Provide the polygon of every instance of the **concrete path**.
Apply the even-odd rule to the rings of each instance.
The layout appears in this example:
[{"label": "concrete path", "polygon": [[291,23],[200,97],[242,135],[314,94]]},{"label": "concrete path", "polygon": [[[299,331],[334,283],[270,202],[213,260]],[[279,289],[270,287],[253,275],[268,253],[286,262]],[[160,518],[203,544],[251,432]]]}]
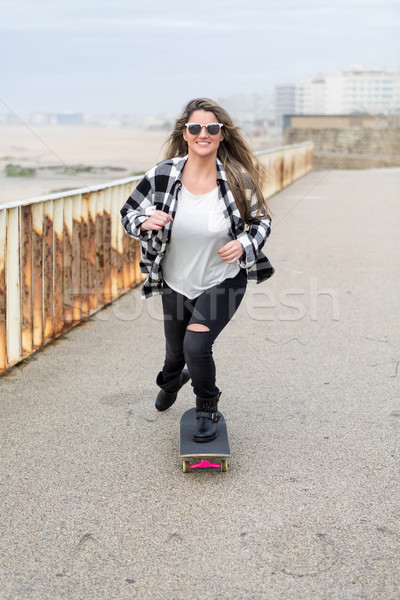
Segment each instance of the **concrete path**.
[{"label": "concrete path", "polygon": [[399,308],[400,288],[400,169],[360,171],[313,172],[272,199],[273,231],[265,249],[277,272],[271,280],[249,290],[236,318],[222,333],[215,346],[222,409],[228,422],[233,456],[228,474],[206,471],[183,474],[178,456],[178,424],[181,413],[194,403],[190,385],[183,389],[175,406],[161,415],[153,407],[156,390],[154,379],[164,356],[159,297],[143,303],[136,289],[0,381],[1,433],[0,600],[173,600],[395,599],[400,597],[400,491],[399,480],[400,370]]}]

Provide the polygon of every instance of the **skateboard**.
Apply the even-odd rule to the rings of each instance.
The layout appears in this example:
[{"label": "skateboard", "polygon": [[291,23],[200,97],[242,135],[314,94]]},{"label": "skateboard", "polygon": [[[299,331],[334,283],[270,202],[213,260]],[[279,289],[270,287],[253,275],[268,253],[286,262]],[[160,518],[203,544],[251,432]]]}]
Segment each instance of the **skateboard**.
[{"label": "skateboard", "polygon": [[194,469],[203,468],[213,468],[218,469],[222,472],[228,472],[228,460],[230,457],[230,448],[226,422],[223,415],[219,412],[218,431],[217,437],[212,441],[201,443],[193,441],[192,437],[196,424],[196,408],[191,408],[182,415],[180,422],[180,456],[183,466],[183,472],[186,473]]}]

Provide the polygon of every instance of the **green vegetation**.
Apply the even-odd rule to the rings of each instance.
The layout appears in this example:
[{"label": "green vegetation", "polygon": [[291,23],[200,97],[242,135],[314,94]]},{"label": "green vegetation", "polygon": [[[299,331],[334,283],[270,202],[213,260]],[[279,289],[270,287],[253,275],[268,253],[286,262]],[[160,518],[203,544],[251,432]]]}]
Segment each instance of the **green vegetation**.
[{"label": "green vegetation", "polygon": [[56,174],[63,175],[72,176],[78,173],[88,173],[99,174],[104,173],[110,171],[125,171],[125,169],[121,167],[111,166],[100,166],[96,167],[90,165],[78,164],[76,165],[67,166],[61,169],[57,168]]},{"label": "green vegetation", "polygon": [[88,173],[93,171],[94,167],[86,165],[80,164],[76,165],[67,166],[63,168],[56,171],[57,174],[64,175],[73,175],[77,173]]},{"label": "green vegetation", "polygon": [[27,167],[23,167],[19,165],[10,163],[5,166],[5,175],[8,177],[34,177],[36,174],[36,169]]}]

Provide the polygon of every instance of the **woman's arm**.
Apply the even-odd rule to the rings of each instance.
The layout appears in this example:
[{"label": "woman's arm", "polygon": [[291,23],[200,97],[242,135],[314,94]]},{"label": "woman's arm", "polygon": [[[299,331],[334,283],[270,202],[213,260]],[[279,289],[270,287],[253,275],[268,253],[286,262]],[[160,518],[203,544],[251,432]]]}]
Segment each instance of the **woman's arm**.
[{"label": "woman's arm", "polygon": [[162,211],[158,210],[154,210],[150,217],[143,221],[140,227],[140,232],[149,231],[158,231],[165,227],[167,223],[173,220],[172,216]]},{"label": "woman's arm", "polygon": [[229,242],[219,249],[218,252],[222,260],[229,264],[233,264],[234,263],[241,258],[244,253],[244,249],[241,243],[238,239],[236,239]]},{"label": "woman's arm", "polygon": [[269,215],[267,215],[265,209],[262,209],[261,213],[257,217],[258,205],[257,198],[254,194],[251,201],[251,208],[250,213],[253,220],[247,225],[247,229],[236,237],[239,240],[243,247],[244,252],[239,261],[240,268],[249,268],[256,262],[258,255],[265,243],[271,231],[271,219]]},{"label": "woman's arm", "polygon": [[150,229],[142,228],[144,222],[149,220],[151,216],[155,213],[155,207],[153,203],[153,192],[151,183],[147,174],[139,183],[120,211],[122,224],[127,234],[132,237],[144,240],[150,239],[152,234]]}]

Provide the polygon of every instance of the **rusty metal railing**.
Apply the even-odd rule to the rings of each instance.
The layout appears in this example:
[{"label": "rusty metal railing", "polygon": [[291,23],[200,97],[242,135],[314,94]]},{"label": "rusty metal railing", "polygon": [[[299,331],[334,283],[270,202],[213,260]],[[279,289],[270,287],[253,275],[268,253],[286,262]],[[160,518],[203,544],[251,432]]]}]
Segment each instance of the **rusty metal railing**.
[{"label": "rusty metal railing", "polygon": [[314,144],[308,141],[290,146],[283,146],[255,152],[255,157],[266,167],[267,181],[264,190],[265,197],[269,198],[311,170]]},{"label": "rusty metal railing", "polygon": [[120,209],[132,191],[133,183],[142,178],[134,177],[91,188],[82,189],[0,206],[0,372],[15,364],[70,328],[105,306],[143,279],[139,269],[139,243],[125,234],[120,223]]},{"label": "rusty metal railing", "polygon": [[[132,177],[100,186],[75,190],[14,203],[0,205],[0,374],[111,302],[141,281],[143,277],[139,270],[140,243],[126,235],[120,222],[120,209],[141,177]],[[257,152],[257,158],[267,167],[268,180],[265,195],[269,197],[312,169],[312,142]]]}]

